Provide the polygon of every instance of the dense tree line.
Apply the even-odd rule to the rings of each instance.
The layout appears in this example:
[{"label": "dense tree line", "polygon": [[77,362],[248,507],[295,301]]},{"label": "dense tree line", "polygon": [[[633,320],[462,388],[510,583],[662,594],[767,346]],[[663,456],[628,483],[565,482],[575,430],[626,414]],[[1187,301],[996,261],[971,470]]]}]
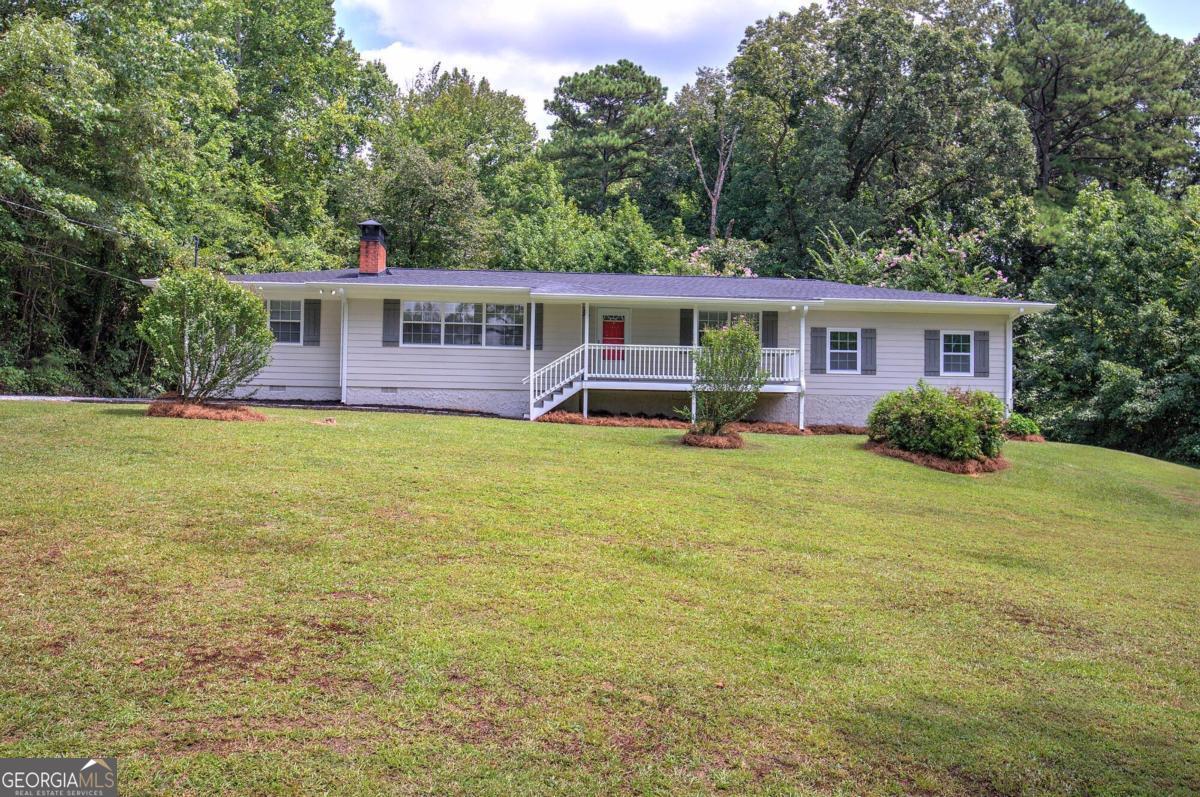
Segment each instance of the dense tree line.
[{"label": "dense tree line", "polygon": [[545,108],[556,119],[543,141],[526,119],[523,101],[473,74],[435,66],[398,88],[378,64],[364,63],[336,26],[330,0],[275,4],[181,0],[18,2],[0,8],[0,390],[125,393],[149,390],[150,365],[133,332],[141,278],[193,260],[224,271],[305,270],[352,264],[355,222],[372,215],[389,227],[393,265],[818,277],[901,287],[1043,298],[1061,302],[1061,311],[1019,328],[1019,405],[1041,419],[1052,435],[1200,463],[1200,261],[1196,245],[1200,64],[1197,45],[1157,34],[1120,0],[843,0],[762,19],[747,29],[731,64],[705,66],[672,98],[658,77],[625,60],[562,78]]}]

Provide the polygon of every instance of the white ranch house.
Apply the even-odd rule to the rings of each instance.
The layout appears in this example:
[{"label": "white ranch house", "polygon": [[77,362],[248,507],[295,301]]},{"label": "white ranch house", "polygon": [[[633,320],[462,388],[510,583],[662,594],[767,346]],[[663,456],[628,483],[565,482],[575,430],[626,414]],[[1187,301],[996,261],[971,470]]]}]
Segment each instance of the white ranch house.
[{"label": "white ranch house", "polygon": [[912,292],[811,280],[479,270],[387,269],[382,226],[363,222],[358,269],[237,275],[228,277],[264,298],[276,339],[270,364],[238,392],[238,396],[468,411],[534,419],[553,409],[666,414],[688,402],[693,376],[693,352],[705,329],[745,318],[760,332],[767,379],[755,413],[756,418],[807,425],[861,424],[880,395],[925,380],[934,386],[985,389],[1012,405],[1012,323],[1019,315],[1045,312],[1053,305],[1004,299]]}]

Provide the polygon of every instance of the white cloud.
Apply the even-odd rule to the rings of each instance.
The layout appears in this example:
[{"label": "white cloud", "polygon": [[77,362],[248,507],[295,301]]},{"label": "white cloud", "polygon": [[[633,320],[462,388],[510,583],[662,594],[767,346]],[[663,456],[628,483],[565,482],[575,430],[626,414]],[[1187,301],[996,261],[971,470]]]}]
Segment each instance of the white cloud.
[{"label": "white cloud", "polygon": [[[675,91],[691,79],[698,66],[723,66],[732,56],[747,24],[781,10],[779,0],[744,0],[734,3],[712,0],[526,0],[466,0],[433,4],[401,0],[336,0],[338,10],[371,13],[378,22],[370,37],[389,44],[363,52],[365,58],[382,60],[392,79],[401,85],[409,84],[419,69],[441,63],[443,68],[462,67],[479,76],[486,76],[494,86],[525,98],[529,116],[544,136],[550,120],[542,108],[560,77],[625,57],[640,64]],[[355,33],[352,27],[347,31],[353,41]]]},{"label": "white cloud", "polygon": [[421,69],[427,70],[440,63],[443,69],[464,68],[476,77],[486,77],[493,87],[518,95],[525,100],[528,118],[538,126],[539,135],[548,135],[548,126],[554,118],[543,111],[543,101],[551,96],[559,78],[591,67],[580,62],[560,61],[538,58],[514,50],[486,53],[411,46],[395,41],[383,49],[364,51],[363,58],[382,61],[391,79],[406,89]]}]

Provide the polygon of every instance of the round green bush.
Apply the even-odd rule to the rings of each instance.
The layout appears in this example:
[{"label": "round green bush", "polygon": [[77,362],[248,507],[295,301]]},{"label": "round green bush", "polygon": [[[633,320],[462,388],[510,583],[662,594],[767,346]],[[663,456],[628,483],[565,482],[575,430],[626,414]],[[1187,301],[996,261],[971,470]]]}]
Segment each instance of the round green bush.
[{"label": "round green bush", "polygon": [[877,402],[868,417],[868,437],[874,442],[885,442],[902,450],[933,455],[959,461],[997,457],[1004,442],[1004,405],[998,398],[984,391],[940,390],[922,382],[915,387],[887,394]]},{"label": "round green bush", "polygon": [[269,363],[273,339],[264,302],[241,285],[230,282],[218,273],[202,268],[175,268],[159,277],[157,289],[142,303],[142,317],[137,326],[138,333],[155,354],[154,376],[164,387],[176,391],[182,399],[197,402],[230,395],[240,385],[248,381]]},{"label": "round green bush", "polygon": [[952,388],[947,392],[950,397],[966,407],[975,424],[975,430],[978,437],[980,450],[985,458],[993,458],[999,455],[1005,440],[1005,407],[1002,401],[990,392],[978,390],[963,390]]},{"label": "round green bush", "polygon": [[1029,436],[1042,434],[1040,427],[1033,419],[1019,413],[1014,412],[1010,415],[1005,424],[1005,431],[1008,435],[1017,436]]}]

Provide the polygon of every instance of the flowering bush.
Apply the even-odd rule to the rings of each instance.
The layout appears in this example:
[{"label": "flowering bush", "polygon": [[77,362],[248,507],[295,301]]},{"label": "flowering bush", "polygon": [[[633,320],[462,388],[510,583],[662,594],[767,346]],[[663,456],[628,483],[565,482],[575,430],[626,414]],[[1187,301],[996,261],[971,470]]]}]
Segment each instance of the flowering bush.
[{"label": "flowering bush", "polygon": [[953,231],[946,220],[923,217],[913,225],[900,227],[891,241],[874,249],[857,233],[848,241],[837,229],[822,234],[821,249],[809,250],[821,278],[856,284],[945,293],[996,296],[1005,292],[1009,279],[997,265],[983,230]]},{"label": "flowering bush", "polygon": [[768,247],[761,242],[742,239],[725,239],[707,240],[696,246],[695,240],[686,236],[679,230],[670,246],[672,257],[668,270],[658,273],[667,273],[689,275],[755,278],[765,271],[770,272],[772,267],[768,257]]}]

